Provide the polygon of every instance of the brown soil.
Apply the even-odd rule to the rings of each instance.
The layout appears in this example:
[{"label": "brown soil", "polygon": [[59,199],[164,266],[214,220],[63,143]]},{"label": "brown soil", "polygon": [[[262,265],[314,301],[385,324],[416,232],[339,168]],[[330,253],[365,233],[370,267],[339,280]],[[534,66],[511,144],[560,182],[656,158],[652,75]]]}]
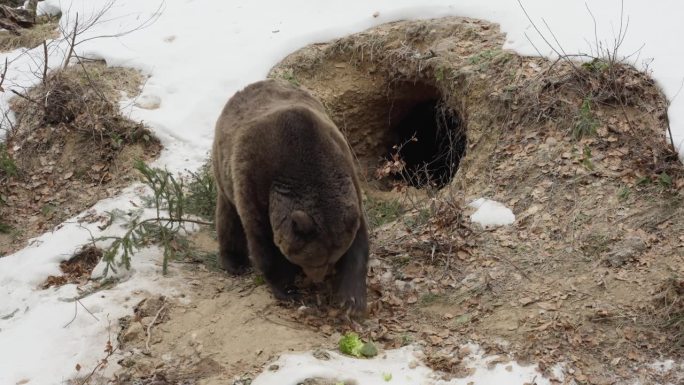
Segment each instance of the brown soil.
[{"label": "brown soil", "polygon": [[[324,101],[336,123],[344,128],[372,185],[384,187],[372,178],[385,165],[392,145],[400,145],[394,131],[413,106],[435,96],[462,121],[468,143],[451,186],[440,191],[408,192],[395,196],[410,211],[406,218],[375,232],[374,256],[395,266],[393,276],[420,283],[414,295],[420,300],[409,318],[435,330],[439,338],[419,335],[438,349],[444,346],[439,330],[456,330],[465,340],[473,340],[526,361],[541,362],[543,368],[555,362],[568,362],[578,382],[611,383],[620,378],[639,376],[643,364],[667,354],[682,358],[683,346],[670,343],[673,330],[653,316],[655,291],[673,276],[682,277],[684,248],[677,235],[684,232],[683,168],[665,139],[667,101],[651,79],[628,66],[597,61],[586,64],[523,57],[501,50],[504,38],[495,25],[475,20],[453,18],[437,20],[393,23],[326,44],[311,45],[289,56],[271,72],[271,76],[282,76],[304,85]],[[505,202],[517,215],[516,225],[489,231],[478,229],[458,217],[464,211],[448,214],[478,196]],[[421,226],[419,219],[424,211],[431,220]],[[497,341],[511,343],[503,349]]]},{"label": "brown soil", "polygon": [[[148,351],[146,330],[161,307],[164,300],[153,298],[139,306],[134,315],[120,321],[122,329],[118,339],[120,351],[124,353],[119,363],[124,368],[118,375],[118,384],[229,384],[237,377],[260,371],[264,365],[283,352],[297,350],[308,350],[321,346],[334,344],[336,340],[330,339],[306,326],[293,321],[288,315],[297,310],[280,306],[273,300],[267,287],[250,275],[233,279],[225,273],[210,269],[204,264],[191,263],[183,270],[184,280],[189,282],[188,303],[169,302],[152,329]],[[193,235],[191,239],[197,256],[207,253],[215,253],[218,246],[207,230]]]},{"label": "brown soil", "polygon": [[[521,57],[501,49],[504,39],[496,25],[471,19],[449,18],[437,20],[393,23],[328,43],[309,46],[289,56],[271,72],[306,86],[324,101],[336,123],[345,130],[367,177],[366,192],[376,206],[371,211],[390,219],[387,202],[401,204],[400,218],[373,229],[369,281],[369,319],[349,324],[337,310],[317,305],[313,296],[300,305],[278,305],[254,276],[232,278],[199,265],[187,273],[194,283],[189,305],[171,304],[162,324],[155,326],[149,356],[142,353],[147,338],[141,328],[153,320],[142,318],[140,328],[129,322],[121,333],[124,356],[121,383],[151,383],[162,376],[167,383],[222,383],[243,376],[252,376],[279,352],[317,347],[334,349],[340,333],[352,328],[388,349],[412,342],[424,346],[428,363],[448,376],[462,374],[460,347],[470,341],[481,344],[488,352],[506,355],[521,361],[538,363],[544,372],[557,362],[566,364],[566,383],[600,384],[681,382],[681,373],[659,373],[647,364],[667,357],[682,360],[681,284],[684,273],[684,223],[683,168],[665,141],[666,100],[648,77],[622,65],[551,63],[544,59]],[[440,190],[406,188],[395,180],[375,180],[376,170],[385,166],[393,144],[400,144],[394,128],[417,103],[437,97],[444,107],[459,118],[468,143],[452,183]],[[503,202],[516,213],[515,225],[485,231],[468,221],[467,201],[483,196]],[[215,242],[204,234],[205,251],[216,252]],[[208,370],[187,374],[200,367]]]},{"label": "brown soil", "polygon": [[26,240],[50,229],[72,216],[83,211],[100,200],[113,195],[134,180],[133,165],[136,160],[147,160],[155,158],[161,149],[157,139],[142,125],[121,115],[118,103],[122,90],[131,97],[138,93],[143,79],[140,74],[132,70],[108,67],[102,62],[94,62],[50,74],[44,83],[30,90],[22,97],[14,97],[11,106],[17,118],[17,123],[7,137],[6,151],[14,166],[14,172],[8,173],[6,168],[0,168],[0,220],[5,230],[0,238],[0,256],[22,248]]}]

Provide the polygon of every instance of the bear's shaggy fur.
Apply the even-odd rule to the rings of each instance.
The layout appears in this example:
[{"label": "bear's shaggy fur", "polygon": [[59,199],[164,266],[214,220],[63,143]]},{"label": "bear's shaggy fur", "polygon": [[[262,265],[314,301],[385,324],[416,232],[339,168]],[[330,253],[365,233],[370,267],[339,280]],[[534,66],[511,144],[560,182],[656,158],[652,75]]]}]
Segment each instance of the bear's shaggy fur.
[{"label": "bear's shaggy fur", "polygon": [[332,273],[335,297],[343,306],[349,306],[357,314],[366,312],[366,281],[368,254],[368,236],[366,222],[363,214],[361,194],[351,151],[344,137],[327,115],[322,104],[304,89],[279,80],[265,80],[250,85],[233,96],[225,106],[217,122],[213,147],[213,169],[218,189],[216,224],[222,267],[232,273],[240,273],[251,262],[261,271],[276,297],[280,299],[292,298],[294,278],[301,270],[315,282],[320,282]]}]

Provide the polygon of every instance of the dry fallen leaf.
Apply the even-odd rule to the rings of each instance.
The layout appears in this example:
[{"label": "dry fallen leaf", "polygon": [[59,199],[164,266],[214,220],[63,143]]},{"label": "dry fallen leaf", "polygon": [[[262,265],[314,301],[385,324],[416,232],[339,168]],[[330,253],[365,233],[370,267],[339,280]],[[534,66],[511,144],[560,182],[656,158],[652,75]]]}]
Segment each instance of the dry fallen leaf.
[{"label": "dry fallen leaf", "polygon": [[518,301],[522,306],[526,306],[535,302],[536,300],[532,298],[528,297],[522,297],[524,298],[520,298]]}]

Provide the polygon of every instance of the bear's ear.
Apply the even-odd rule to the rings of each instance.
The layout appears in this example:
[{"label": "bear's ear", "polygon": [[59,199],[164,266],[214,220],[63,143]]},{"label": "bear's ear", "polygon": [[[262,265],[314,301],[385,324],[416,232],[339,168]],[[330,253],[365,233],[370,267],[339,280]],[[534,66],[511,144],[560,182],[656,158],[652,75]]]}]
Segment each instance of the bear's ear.
[{"label": "bear's ear", "polygon": [[294,210],[291,214],[292,227],[295,233],[299,235],[307,235],[313,232],[314,228],[314,223],[312,219],[306,212],[299,210]]}]

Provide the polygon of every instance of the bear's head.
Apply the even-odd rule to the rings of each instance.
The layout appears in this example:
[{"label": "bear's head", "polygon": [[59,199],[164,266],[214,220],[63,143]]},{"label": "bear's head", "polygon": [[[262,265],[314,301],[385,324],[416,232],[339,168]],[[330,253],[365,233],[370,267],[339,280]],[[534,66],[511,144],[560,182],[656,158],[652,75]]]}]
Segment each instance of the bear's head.
[{"label": "bear's head", "polygon": [[316,194],[302,194],[300,190],[296,193],[290,189],[277,188],[272,190],[270,198],[270,218],[275,244],[289,261],[301,267],[308,278],[315,282],[321,282],[332,269],[335,264],[350,247],[355,238],[361,222],[361,212],[356,191],[350,177],[342,183],[336,184],[334,190],[315,188]]}]

